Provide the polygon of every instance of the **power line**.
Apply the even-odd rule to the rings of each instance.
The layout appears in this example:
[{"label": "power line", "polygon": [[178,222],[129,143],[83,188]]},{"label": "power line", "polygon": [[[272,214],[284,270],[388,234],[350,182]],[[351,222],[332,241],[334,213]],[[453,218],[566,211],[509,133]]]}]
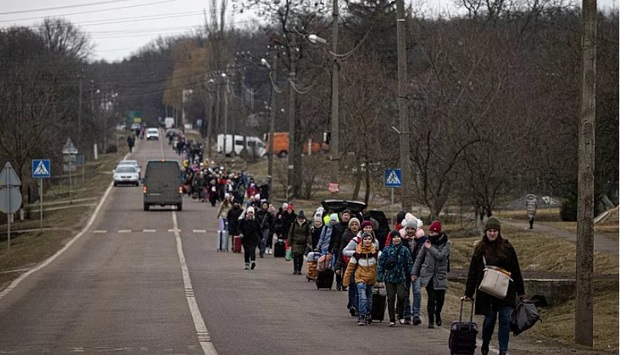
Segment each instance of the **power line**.
[{"label": "power line", "polygon": [[28,10],[22,10],[6,12],[0,12],[0,15],[9,15],[25,13],[40,12],[46,11],[66,9],[84,7],[95,6],[113,3],[131,1],[133,0],[113,0],[109,1],[105,1],[94,3],[87,4],[69,5],[53,7],[43,8]]}]

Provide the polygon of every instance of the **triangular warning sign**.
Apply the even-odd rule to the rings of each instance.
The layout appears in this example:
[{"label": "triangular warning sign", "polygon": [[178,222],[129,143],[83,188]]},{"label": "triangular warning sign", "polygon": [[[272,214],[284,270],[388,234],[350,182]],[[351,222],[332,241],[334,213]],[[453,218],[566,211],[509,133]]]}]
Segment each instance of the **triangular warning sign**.
[{"label": "triangular warning sign", "polygon": [[40,160],[39,164],[35,170],[34,175],[48,175],[50,174],[45,165],[42,160],[41,162]]},{"label": "triangular warning sign", "polygon": [[396,173],[394,170],[392,170],[389,175],[387,179],[386,178],[386,183],[390,185],[400,185],[401,183],[401,182]]}]

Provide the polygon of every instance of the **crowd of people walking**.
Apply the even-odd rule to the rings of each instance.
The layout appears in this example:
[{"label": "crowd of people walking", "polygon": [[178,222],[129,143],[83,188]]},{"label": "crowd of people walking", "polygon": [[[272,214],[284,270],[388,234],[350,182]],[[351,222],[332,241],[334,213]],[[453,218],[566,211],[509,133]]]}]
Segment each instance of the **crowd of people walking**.
[{"label": "crowd of people walking", "polygon": [[[256,269],[256,249],[260,258],[271,254],[274,241],[284,245],[292,262],[294,275],[301,275],[306,264],[308,280],[315,281],[317,264],[333,271],[337,291],[348,292],[346,308],[351,316],[357,317],[357,325],[364,326],[372,323],[376,312],[384,314],[387,307],[388,327],[422,324],[422,287],[426,292],[426,325],[431,329],[443,325],[442,311],[444,306],[450,268],[451,242],[440,221],[433,221],[426,232],[423,228],[423,222],[412,214],[402,211],[397,215],[396,223],[382,246],[377,236],[376,221],[346,210],[340,212],[326,211],[310,216],[304,211],[296,211],[292,204],[285,203],[277,209],[257,192],[256,186],[252,185],[244,195],[248,199],[244,208],[233,195],[226,193],[217,213],[231,238],[241,238],[244,257],[244,270]],[[484,315],[482,354],[487,354],[496,321],[499,315],[499,354],[505,354],[508,348],[510,312],[515,303],[515,296],[526,297],[516,252],[511,244],[501,236],[501,222],[492,216],[486,223],[484,235],[476,244],[470,264],[464,300],[475,300],[476,314]],[[501,300],[477,290],[487,264],[501,267],[511,273],[513,281],[509,290],[512,296]],[[388,302],[376,304],[372,301],[383,293]]]}]

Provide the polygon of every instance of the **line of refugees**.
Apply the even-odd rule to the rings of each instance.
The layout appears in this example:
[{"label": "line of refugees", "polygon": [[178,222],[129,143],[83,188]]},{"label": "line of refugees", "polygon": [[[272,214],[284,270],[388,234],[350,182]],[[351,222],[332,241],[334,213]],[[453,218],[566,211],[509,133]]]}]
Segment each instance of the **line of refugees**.
[{"label": "line of refugees", "polygon": [[[322,260],[326,260],[335,272],[337,290],[348,292],[347,308],[351,316],[357,317],[357,325],[362,326],[372,323],[373,295],[383,288],[387,294],[388,326],[393,328],[396,324],[416,326],[422,324],[421,313],[422,288],[426,289],[427,301],[426,305],[427,327],[431,329],[443,324],[442,313],[450,268],[451,243],[440,221],[434,221],[428,228],[428,234],[422,229],[423,223],[412,214],[402,211],[398,213],[395,227],[388,236],[382,249],[376,235],[376,225],[360,216],[353,217],[351,211],[345,210],[341,214],[329,213],[325,217],[315,216],[310,224],[302,210],[296,214],[292,205],[285,203],[278,211],[264,199],[258,204],[250,205],[244,210],[235,201],[226,215],[231,235],[243,234],[244,268],[253,270],[256,266],[255,249],[259,249],[260,257],[270,253],[274,234],[278,240],[286,239],[293,255],[293,274],[301,275],[305,256],[313,252],[320,253]],[[507,354],[510,329],[510,313],[515,304],[517,294],[521,300],[525,298],[524,284],[515,250],[508,240],[501,236],[501,223],[496,217],[490,217],[485,224],[485,233],[475,246],[468,273],[464,300],[475,300],[475,313],[485,316],[482,331],[482,354],[488,354],[490,341],[498,318],[499,322],[498,338],[500,354]],[[506,299],[499,299],[478,291],[487,263],[511,272],[512,281]]]}]

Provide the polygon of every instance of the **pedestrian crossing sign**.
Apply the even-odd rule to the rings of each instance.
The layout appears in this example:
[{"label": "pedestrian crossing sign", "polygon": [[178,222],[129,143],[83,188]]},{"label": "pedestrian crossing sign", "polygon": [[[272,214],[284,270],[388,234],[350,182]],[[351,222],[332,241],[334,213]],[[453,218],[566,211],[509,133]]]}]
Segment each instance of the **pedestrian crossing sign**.
[{"label": "pedestrian crossing sign", "polygon": [[384,183],[385,187],[390,187],[392,188],[397,187],[401,187],[402,181],[402,176],[401,169],[385,169],[384,178],[385,176]]},{"label": "pedestrian crossing sign", "polygon": [[32,177],[35,178],[50,178],[51,175],[50,170],[50,160],[48,159],[35,159],[33,160],[32,161]]}]

